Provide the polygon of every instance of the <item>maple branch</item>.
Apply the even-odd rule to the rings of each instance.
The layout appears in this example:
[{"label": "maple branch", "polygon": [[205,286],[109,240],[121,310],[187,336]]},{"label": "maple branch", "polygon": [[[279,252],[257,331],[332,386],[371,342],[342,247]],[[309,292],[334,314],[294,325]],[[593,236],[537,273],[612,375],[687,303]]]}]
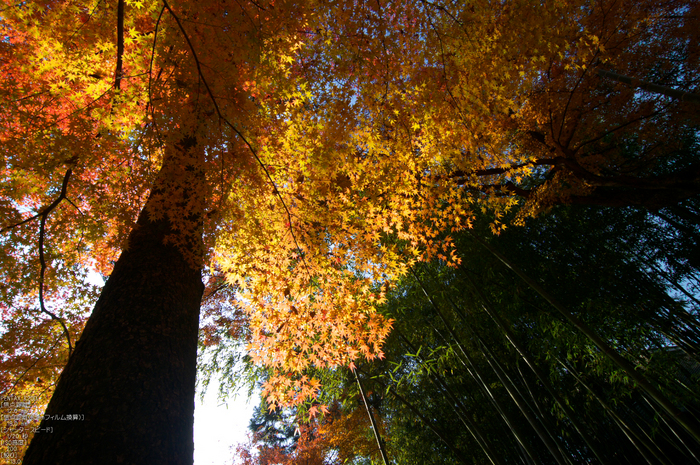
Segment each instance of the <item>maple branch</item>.
[{"label": "maple branch", "polygon": [[72,117],[72,116],[90,108],[90,106],[96,103],[110,92],[109,88],[93,100],[89,102],[83,107],[79,107],[75,110],[69,113],[62,117],[57,119],[51,124],[44,126],[47,128],[53,125],[58,125],[58,123],[66,120]]},{"label": "maple branch", "polygon": [[[432,7],[438,10],[443,12],[451,19],[457,24],[458,24],[461,29],[463,29],[464,25],[456,16],[447,10],[444,6],[425,0],[419,0],[424,4]],[[432,15],[431,18],[432,20]]]},{"label": "maple branch", "polygon": [[253,19],[248,13],[248,12],[241,4],[239,0],[234,0],[238,5],[241,10],[246,16],[255,29],[258,29],[258,27],[255,23]]},{"label": "maple branch", "polygon": [[445,53],[443,41],[440,33],[437,28],[433,22],[432,16],[429,16],[430,24],[431,27],[435,33],[439,43],[440,47],[440,59],[442,66],[442,71],[443,77],[445,81],[445,88],[452,101],[453,104],[459,114],[461,120],[461,124],[468,130],[466,119],[460,106],[452,91],[451,91],[447,74],[447,67],[445,61]]},{"label": "maple branch", "polygon": [[654,117],[661,114],[668,106],[664,107],[666,108],[662,108],[649,114],[638,117],[627,121],[614,127],[595,137],[587,140],[579,145],[575,150],[578,151],[587,144],[591,144],[598,141],[603,139],[617,131],[621,130],[629,126]]},{"label": "maple branch", "polygon": [[45,94],[50,94],[50,92],[48,91],[41,91],[33,94],[27,95],[23,97],[18,98],[15,100],[11,100],[10,103],[17,103],[27,99]]},{"label": "maple branch", "polygon": [[249,149],[256,160],[263,170],[267,178],[272,185],[274,192],[279,199],[287,215],[289,225],[289,229],[297,249],[306,269],[309,279],[311,279],[311,273],[308,265],[303,255],[293,230],[291,214],[277,186],[266,167],[251,144],[237,128],[222,114],[215,97],[202,71],[200,62],[198,59],[195,49],[182,25],[180,20],[170,7],[167,0],[162,0],[165,8],[175,20],[185,39],[192,53],[197,68],[198,74],[204,85],[211,100],[218,117],[242,140]]},{"label": "maple branch", "polygon": [[[154,101],[152,93],[153,75],[152,77],[154,59],[155,57],[155,46],[156,48],[160,21],[165,10],[164,6],[159,13],[155,26],[152,50],[149,63],[148,78],[148,97],[147,112],[150,106],[151,117],[151,121],[153,125],[156,139],[160,141],[162,146],[165,144],[161,141],[160,132],[156,118],[153,102]],[[161,68],[156,79],[158,82],[163,68]]]},{"label": "maple branch", "polygon": [[66,198],[67,187],[73,170],[69,168],[64,177],[60,194],[48,207],[42,210],[39,214],[41,218],[40,224],[39,243],[39,254],[41,269],[40,268],[39,291],[39,295],[40,309],[54,320],[59,322],[62,327],[68,343],[69,353],[69,358],[72,353],[72,345],[69,333],[63,319],[58,317],[53,313],[47,310],[44,303],[44,277],[46,269],[46,264],[44,254],[44,246],[45,224],[49,214],[57,207],[62,200]]},{"label": "maple branch", "polygon": [[692,102],[696,104],[700,103],[700,95],[689,91],[683,91],[660,85],[651,83],[647,81],[619,74],[612,71],[596,68],[595,71],[601,77],[610,79],[627,85],[633,88],[638,88],[652,93],[661,94],[682,101]]},{"label": "maple branch", "polygon": [[251,0],[249,1],[259,9],[265,11],[267,11],[266,8],[262,7],[259,3],[253,0]]},{"label": "maple branch", "polygon": [[[584,68],[576,83],[571,90],[568,97],[567,102],[562,112],[562,117],[558,135],[556,140],[560,140],[565,126],[566,119],[567,113],[572,102],[577,88],[581,85],[586,74],[591,66]],[[554,139],[554,129],[553,125],[554,121],[551,114],[551,108],[550,110],[550,126],[552,130],[552,136]],[[597,50],[595,54],[591,60],[595,59],[598,54]]]},{"label": "maple branch", "polygon": [[[571,204],[586,204],[606,206],[624,206],[637,205],[655,209],[670,205],[700,192],[700,163],[695,163],[681,171],[658,176],[637,177],[628,175],[602,176],[589,171],[574,159],[564,156],[558,156],[500,168],[477,169],[469,171],[457,170],[445,175],[433,175],[428,178],[435,181],[452,179],[460,186],[467,186],[469,176],[492,176],[504,174],[529,166],[548,166],[550,175],[557,171],[566,170],[576,178],[588,184],[595,189],[589,195],[570,195],[564,203]],[[509,180],[501,184],[481,184],[476,188],[466,188],[488,193],[493,189],[498,196],[515,194],[528,199],[534,190],[521,188]],[[561,151],[565,151],[563,147],[557,146]],[[610,189],[616,189],[613,193]]]},{"label": "maple branch", "polygon": [[[633,188],[619,185],[613,186],[597,186],[591,193],[584,195],[569,195],[553,202],[557,204],[576,205],[592,205],[617,208],[632,206],[644,207],[656,213],[659,209],[675,205],[682,201],[700,193],[700,187],[689,182],[676,186],[655,188],[653,179],[658,179],[652,177],[648,188],[641,187]],[[505,197],[514,194],[529,200],[533,193],[539,186],[533,189],[524,189],[509,181],[504,184],[490,184],[482,185],[478,188],[465,188],[470,191],[494,195],[498,197]]]},{"label": "maple branch", "polygon": [[68,343],[69,353],[69,358],[73,349],[69,333],[63,319],[58,317],[53,313],[47,310],[44,303],[44,279],[46,268],[46,264],[44,254],[44,247],[45,225],[48,216],[59,204],[64,199],[68,200],[74,207],[79,208],[72,202],[66,198],[67,188],[73,170],[69,168],[66,173],[63,180],[60,194],[52,203],[45,208],[41,209],[39,213],[16,224],[3,228],[0,232],[4,232],[8,230],[25,224],[37,218],[40,218],[39,249],[40,267],[39,290],[39,298],[40,308],[42,312],[48,315],[54,320],[59,322],[62,327]]},{"label": "maple branch", "polygon": [[[18,223],[10,225],[0,229],[0,233],[3,233],[9,230],[27,223],[41,216],[43,212],[41,211],[33,216],[21,221]],[[82,211],[69,199],[64,197],[66,201],[68,201],[72,206],[76,208],[81,215],[84,215]],[[65,183],[65,178],[64,181]]]},{"label": "maple branch", "polygon": [[124,48],[124,20],[125,0],[118,0],[117,17],[117,55],[115,76],[114,89],[120,89],[120,84],[122,77],[123,58]]},{"label": "maple branch", "polygon": [[[42,216],[45,210],[41,209],[37,214],[33,216],[23,220],[15,224],[10,225],[0,229],[0,233],[3,233],[11,229],[18,227],[31,221]],[[51,210],[57,206],[58,202],[64,199],[68,201],[72,205],[82,214],[78,208],[75,204],[64,196],[64,197],[55,201],[50,205],[45,208]],[[62,187],[62,195],[65,191],[65,188],[67,188],[67,178],[69,178],[73,171],[69,169],[65,176]]]},{"label": "maple branch", "polygon": [[[380,38],[383,48],[383,54],[385,58],[386,78],[385,83],[385,87],[384,104],[386,104],[387,97],[389,92],[389,81],[390,77],[389,76],[390,72],[389,67],[388,52],[385,39],[384,34],[380,34]],[[381,18],[381,14],[382,6],[380,0],[376,0],[378,7],[379,12],[378,17]]]},{"label": "maple branch", "polygon": [[[151,54],[149,62],[148,78],[148,105],[150,105],[152,118],[155,125],[155,114],[152,102],[153,102],[152,89],[153,77],[152,77],[154,58],[155,60],[155,47],[156,47],[159,28],[160,21],[165,10],[165,7],[163,7],[160,12],[155,25],[154,32],[154,36]],[[156,79],[160,78],[160,72],[158,76]]]},{"label": "maple branch", "polygon": [[39,217],[40,213],[37,214],[31,217],[21,221],[18,223],[10,225],[5,227],[0,230],[0,233],[3,233],[9,230],[27,223]]},{"label": "maple branch", "polygon": [[34,366],[52,350],[60,340],[60,336],[55,339],[53,344],[49,347],[48,351],[43,354],[34,360],[34,361],[15,381],[8,391],[1,394],[4,395],[9,395],[14,389],[17,385]]},{"label": "maple branch", "polygon": [[69,203],[79,212],[81,216],[84,216],[84,214],[80,209],[74,202],[67,198],[65,200]]},{"label": "maple branch", "polygon": [[[555,165],[560,161],[554,157],[553,159],[541,159],[520,164],[513,165],[501,168],[493,168],[479,169],[468,171],[457,170],[450,173],[448,177],[453,179],[462,178],[466,178],[472,175],[481,176],[488,176],[508,173],[514,170],[530,166],[538,166]],[[444,177],[440,175],[435,175],[430,177],[439,180]]]}]

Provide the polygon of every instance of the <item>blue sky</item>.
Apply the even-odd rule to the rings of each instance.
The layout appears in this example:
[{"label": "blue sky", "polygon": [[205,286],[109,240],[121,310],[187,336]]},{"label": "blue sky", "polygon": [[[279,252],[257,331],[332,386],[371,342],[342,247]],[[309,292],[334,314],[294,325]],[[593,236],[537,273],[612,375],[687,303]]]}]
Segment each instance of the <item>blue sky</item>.
[{"label": "blue sky", "polygon": [[249,420],[253,413],[254,407],[259,403],[259,398],[255,394],[249,400],[247,396],[247,389],[241,389],[235,397],[231,396],[226,403],[222,403],[217,396],[219,386],[217,380],[212,379],[202,403],[198,391],[195,401],[194,442],[194,465],[231,465],[233,461],[233,451],[238,443],[245,443]]}]

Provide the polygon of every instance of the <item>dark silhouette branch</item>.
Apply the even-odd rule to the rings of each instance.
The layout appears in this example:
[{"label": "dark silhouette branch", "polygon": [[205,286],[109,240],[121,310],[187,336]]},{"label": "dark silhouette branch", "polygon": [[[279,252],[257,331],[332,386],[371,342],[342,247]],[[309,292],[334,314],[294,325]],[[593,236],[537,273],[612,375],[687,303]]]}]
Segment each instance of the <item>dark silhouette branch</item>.
[{"label": "dark silhouette branch", "polygon": [[47,353],[54,349],[54,348],[58,343],[60,339],[59,335],[54,341],[52,345],[41,356],[37,357],[25,371],[14,381],[12,385],[8,391],[1,393],[4,395],[10,395],[15,388],[27,374],[30,370],[34,368],[37,363],[47,355]]},{"label": "dark silhouette branch", "polygon": [[679,90],[623,75],[607,70],[596,68],[596,73],[601,77],[610,79],[627,85],[634,88],[638,88],[646,91],[667,96],[682,101],[691,102],[695,104],[700,104],[700,95],[692,92],[684,91]]},{"label": "dark silhouette branch", "polygon": [[40,308],[42,312],[48,315],[54,320],[59,322],[62,327],[67,340],[69,351],[69,358],[73,349],[69,333],[63,319],[58,317],[53,313],[49,311],[45,308],[44,297],[44,279],[46,268],[46,264],[44,254],[44,246],[45,226],[48,216],[59,204],[62,200],[66,198],[67,188],[70,177],[72,173],[72,169],[68,169],[64,177],[61,190],[59,197],[40,213],[39,252],[40,263],[39,294],[39,298]]},{"label": "dark silhouette branch", "polygon": [[432,181],[450,179],[469,190],[500,196],[517,195],[524,198],[530,198],[534,191],[543,185],[529,189],[518,186],[510,180],[499,183],[479,183],[468,187],[469,178],[495,176],[510,173],[515,170],[529,166],[550,166],[549,178],[556,171],[566,170],[593,189],[588,195],[567,195],[563,193],[561,203],[615,207],[640,206],[653,210],[674,205],[683,200],[700,193],[700,163],[694,164],[680,171],[659,176],[639,177],[625,175],[609,176],[602,176],[591,172],[582,167],[576,160],[562,156],[505,167],[468,171],[457,170],[446,175],[429,176]]},{"label": "dark silhouette branch", "polygon": [[[62,318],[60,318],[46,309],[44,301],[44,279],[46,268],[46,263],[44,253],[45,223],[50,213],[59,205],[62,200],[66,199],[67,188],[72,173],[72,169],[68,169],[63,180],[60,194],[51,204],[46,207],[41,209],[39,213],[18,223],[3,228],[0,232],[4,232],[32,221],[40,217],[39,246],[40,271],[39,286],[39,296],[40,310],[51,317],[55,321],[59,322],[62,327],[67,340],[69,351],[69,357],[72,353],[72,345],[70,335]],[[69,199],[68,201],[75,206]]]},{"label": "dark silhouette branch", "polygon": [[165,10],[165,7],[163,7],[160,12],[155,25],[154,32],[154,36],[151,54],[149,62],[149,69],[148,73],[149,77],[148,84],[148,88],[149,104],[151,107],[152,114],[154,117],[152,101],[153,102],[152,92],[153,78],[153,66],[155,55],[155,49],[157,42],[159,27],[162,16]]},{"label": "dark silhouette branch", "polygon": [[[449,174],[449,177],[458,179],[461,178],[467,178],[471,176],[475,176],[479,177],[496,175],[508,173],[518,169],[530,166],[544,166],[557,164],[558,157],[557,159],[542,159],[520,164],[499,168],[494,168],[480,169],[468,171],[457,170]],[[433,177],[438,179],[441,177],[437,176]]]},{"label": "dark silhouette branch", "polygon": [[27,223],[39,217],[40,217],[41,213],[38,213],[38,214],[14,224],[4,227],[1,231],[0,229],[0,233],[3,233],[9,230]]},{"label": "dark silhouette branch", "polygon": [[120,84],[122,77],[123,70],[124,36],[124,22],[125,0],[119,0],[117,10],[117,55],[115,76],[114,89],[120,89]]}]

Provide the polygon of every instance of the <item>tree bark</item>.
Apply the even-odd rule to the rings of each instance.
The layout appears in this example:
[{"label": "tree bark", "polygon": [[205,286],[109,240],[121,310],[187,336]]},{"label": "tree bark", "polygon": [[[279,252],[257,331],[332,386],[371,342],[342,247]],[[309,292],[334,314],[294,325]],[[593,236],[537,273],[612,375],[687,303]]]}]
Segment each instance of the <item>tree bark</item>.
[{"label": "tree bark", "polygon": [[[128,246],[122,253],[60,378],[43,420],[26,453],[23,464],[149,464],[193,464],[193,425],[199,309],[204,286],[201,277],[201,225],[184,232],[173,215],[182,214],[193,224],[201,221],[203,202],[197,188],[202,182],[200,156],[194,156],[196,140],[186,137],[168,151],[154,188],[129,237]],[[154,221],[148,218],[162,206],[164,198],[173,201],[164,215]],[[179,234],[187,236],[186,240],[177,240],[178,248],[164,241]],[[73,414],[81,415],[78,420],[50,419]]]}]

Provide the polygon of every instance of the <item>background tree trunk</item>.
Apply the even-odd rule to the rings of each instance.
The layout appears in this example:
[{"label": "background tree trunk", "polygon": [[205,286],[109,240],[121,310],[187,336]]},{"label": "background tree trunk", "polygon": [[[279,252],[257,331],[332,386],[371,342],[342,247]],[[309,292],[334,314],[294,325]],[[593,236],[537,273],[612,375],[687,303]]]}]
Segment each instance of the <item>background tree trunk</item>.
[{"label": "background tree trunk", "polygon": [[[202,258],[201,227],[195,227],[177,247],[163,243],[166,237],[178,234],[168,216],[179,211],[196,223],[201,222],[202,202],[192,199],[202,181],[197,157],[191,156],[197,141],[186,137],[167,154],[154,189],[129,238],[129,242],[116,264],[88,321],[74,352],[60,378],[43,420],[25,455],[23,464],[193,464],[193,423],[199,310],[203,287],[199,264],[191,257]],[[149,215],[158,199],[175,199],[170,212],[151,222]],[[80,420],[47,419],[47,416],[62,416],[80,414]]]}]

